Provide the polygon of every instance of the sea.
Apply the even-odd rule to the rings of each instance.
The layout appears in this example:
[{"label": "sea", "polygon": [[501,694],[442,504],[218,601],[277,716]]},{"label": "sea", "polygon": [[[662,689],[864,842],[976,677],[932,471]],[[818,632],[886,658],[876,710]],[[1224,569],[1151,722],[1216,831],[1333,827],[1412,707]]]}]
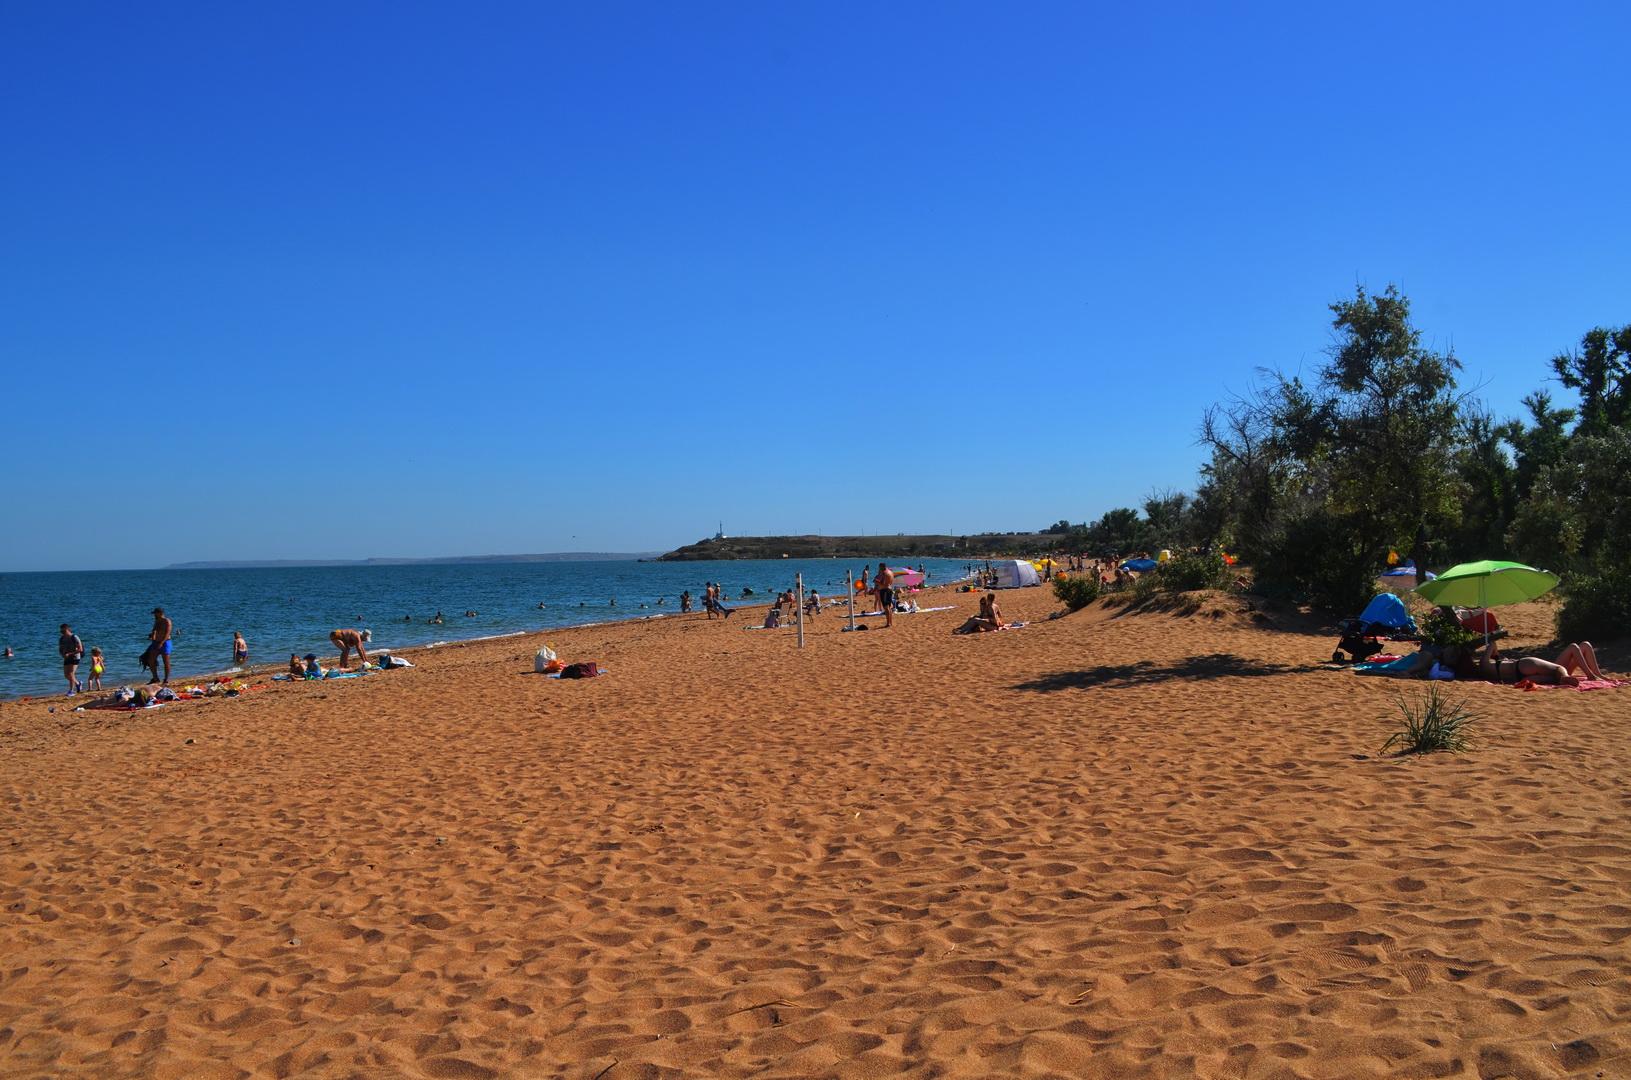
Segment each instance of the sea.
[{"label": "sea", "polygon": [[[78,677],[89,677],[89,648],[99,645],[105,658],[104,689],[147,681],[138,661],[146,645],[154,607],[163,607],[173,623],[172,683],[245,670],[232,664],[233,633],[241,631],[249,647],[249,667],[286,663],[290,654],[332,653],[327,634],[338,627],[371,630],[370,653],[490,638],[605,622],[676,615],[681,592],[690,590],[698,611],[705,582],[718,581],[733,601],[764,604],[803,574],[804,585],[826,598],[843,595],[846,571],[856,574],[877,562],[784,559],[717,562],[612,561],[38,572],[0,574],[0,643],[14,654],[0,661],[0,701],[67,692],[57,645],[60,624],[68,623],[88,650]],[[913,558],[890,564],[925,568],[931,585],[964,579],[970,566],[966,560]]]}]

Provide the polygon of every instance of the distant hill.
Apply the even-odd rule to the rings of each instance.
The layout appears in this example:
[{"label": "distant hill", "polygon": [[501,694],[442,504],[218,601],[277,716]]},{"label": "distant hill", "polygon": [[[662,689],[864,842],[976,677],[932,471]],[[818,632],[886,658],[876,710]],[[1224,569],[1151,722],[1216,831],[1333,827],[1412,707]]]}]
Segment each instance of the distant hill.
[{"label": "distant hill", "polygon": [[890,558],[917,557],[972,558],[1003,554],[1031,554],[1055,550],[1061,537],[1053,534],[1015,533],[966,536],[935,535],[801,536],[735,537],[706,539],[661,555],[661,561],[696,561],[795,558]]},{"label": "distant hill", "polygon": [[563,552],[557,553],[468,556],[428,558],[371,558],[363,560],[267,560],[199,561],[170,564],[163,569],[260,568],[349,566],[502,564],[552,562],[623,561],[657,559],[661,552],[616,553],[610,552]]}]

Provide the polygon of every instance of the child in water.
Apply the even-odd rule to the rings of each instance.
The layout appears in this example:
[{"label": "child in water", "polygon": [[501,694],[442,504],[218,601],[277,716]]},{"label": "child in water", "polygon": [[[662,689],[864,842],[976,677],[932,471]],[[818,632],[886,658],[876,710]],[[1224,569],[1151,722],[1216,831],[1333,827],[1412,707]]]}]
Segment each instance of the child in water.
[{"label": "child in water", "polygon": [[101,690],[100,677],[104,670],[103,654],[99,647],[92,647],[90,651],[91,670],[88,682],[89,687],[96,690]]}]

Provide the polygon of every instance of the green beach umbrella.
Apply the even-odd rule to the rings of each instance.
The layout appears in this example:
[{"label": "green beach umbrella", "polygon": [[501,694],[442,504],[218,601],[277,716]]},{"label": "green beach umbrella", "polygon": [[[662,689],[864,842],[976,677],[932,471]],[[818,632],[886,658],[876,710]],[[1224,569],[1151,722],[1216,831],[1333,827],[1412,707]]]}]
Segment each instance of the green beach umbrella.
[{"label": "green beach umbrella", "polygon": [[1456,565],[1434,579],[1418,585],[1413,591],[1436,605],[1455,605],[1484,608],[1536,599],[1553,589],[1559,580],[1556,574],[1512,562],[1485,560]]}]

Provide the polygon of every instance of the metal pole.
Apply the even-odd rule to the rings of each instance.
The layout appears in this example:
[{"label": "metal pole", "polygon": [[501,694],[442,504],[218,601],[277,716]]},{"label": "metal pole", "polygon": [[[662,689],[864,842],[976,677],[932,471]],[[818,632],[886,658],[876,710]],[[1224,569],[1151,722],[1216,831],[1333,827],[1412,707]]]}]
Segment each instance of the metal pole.
[{"label": "metal pole", "polygon": [[853,572],[846,569],[846,592],[848,596],[848,630],[852,632],[855,628],[855,622],[853,578]]},{"label": "metal pole", "polygon": [[797,573],[796,578],[795,596],[796,610],[798,648],[802,649],[804,645],[804,617],[803,602],[804,596],[802,584],[802,573]]}]

